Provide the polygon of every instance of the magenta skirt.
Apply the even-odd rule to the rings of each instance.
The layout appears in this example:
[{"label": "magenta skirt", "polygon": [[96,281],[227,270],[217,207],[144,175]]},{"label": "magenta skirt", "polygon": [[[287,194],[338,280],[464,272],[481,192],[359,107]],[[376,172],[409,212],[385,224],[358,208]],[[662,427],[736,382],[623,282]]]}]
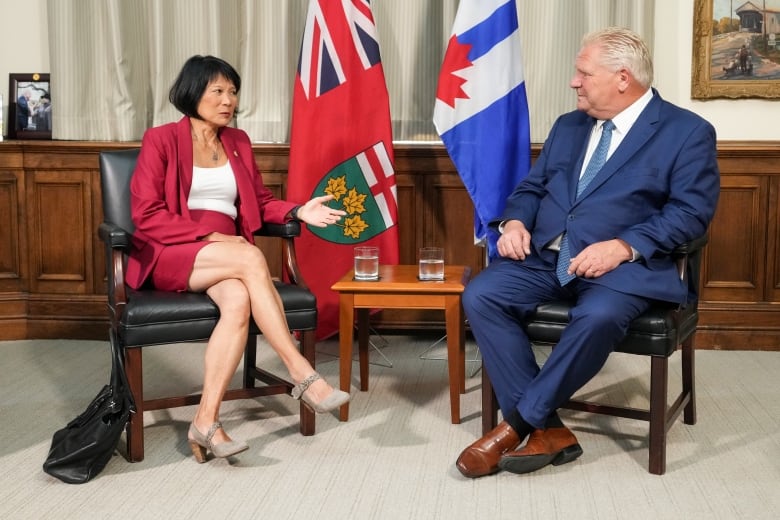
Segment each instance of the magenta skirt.
[{"label": "magenta skirt", "polygon": [[[207,241],[196,241],[194,242],[172,245],[165,248],[159,256],[150,276],[154,287],[159,290],[183,292],[188,290],[188,283],[196,257],[200,250],[211,243]],[[190,214],[192,219],[209,227],[212,231],[230,235],[237,235],[235,220],[221,212],[202,210],[193,210]]]}]

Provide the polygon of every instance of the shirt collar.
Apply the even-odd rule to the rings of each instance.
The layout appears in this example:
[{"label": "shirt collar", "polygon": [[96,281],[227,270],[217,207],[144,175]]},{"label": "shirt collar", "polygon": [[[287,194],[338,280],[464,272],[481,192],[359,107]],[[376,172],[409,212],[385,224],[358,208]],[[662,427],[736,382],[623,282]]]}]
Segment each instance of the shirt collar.
[{"label": "shirt collar", "polygon": [[612,118],[612,120],[616,128],[621,135],[626,135],[645,108],[653,98],[653,92],[651,88],[648,88],[644,94],[633,103],[618,114]]}]

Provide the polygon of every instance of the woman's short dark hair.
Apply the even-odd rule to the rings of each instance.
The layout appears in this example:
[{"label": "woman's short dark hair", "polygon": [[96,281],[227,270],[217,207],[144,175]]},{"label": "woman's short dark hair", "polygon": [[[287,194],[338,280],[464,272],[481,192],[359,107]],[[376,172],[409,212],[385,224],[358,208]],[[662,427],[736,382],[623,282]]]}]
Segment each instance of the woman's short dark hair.
[{"label": "woman's short dark hair", "polygon": [[198,105],[209,83],[221,75],[235,86],[236,92],[240,91],[241,81],[239,74],[230,64],[220,58],[209,56],[194,55],[186,61],[169,92],[169,101],[181,112],[185,115],[193,118],[202,119],[197,110]]}]

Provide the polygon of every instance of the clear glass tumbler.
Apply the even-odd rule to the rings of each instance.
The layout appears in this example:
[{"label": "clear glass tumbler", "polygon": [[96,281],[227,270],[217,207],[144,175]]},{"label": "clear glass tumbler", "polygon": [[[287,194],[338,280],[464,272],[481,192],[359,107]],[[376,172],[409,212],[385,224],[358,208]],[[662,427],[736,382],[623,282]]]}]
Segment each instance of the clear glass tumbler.
[{"label": "clear glass tumbler", "polygon": [[444,255],[443,248],[439,247],[424,247],[419,249],[419,271],[418,276],[421,281],[439,281],[444,280]]},{"label": "clear glass tumbler", "polygon": [[354,278],[357,280],[377,280],[379,276],[379,248],[374,246],[359,246],[354,248]]}]

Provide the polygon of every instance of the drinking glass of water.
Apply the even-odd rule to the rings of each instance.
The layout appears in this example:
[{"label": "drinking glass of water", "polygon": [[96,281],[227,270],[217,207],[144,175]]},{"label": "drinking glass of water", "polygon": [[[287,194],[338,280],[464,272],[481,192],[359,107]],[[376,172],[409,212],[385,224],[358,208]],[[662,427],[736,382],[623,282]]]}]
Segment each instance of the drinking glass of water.
[{"label": "drinking glass of water", "polygon": [[419,249],[419,272],[418,276],[421,281],[439,281],[444,280],[444,256],[443,248],[439,247],[424,247]]},{"label": "drinking glass of water", "polygon": [[379,248],[374,246],[359,246],[354,248],[354,276],[355,280],[365,280],[374,281],[379,279]]}]

